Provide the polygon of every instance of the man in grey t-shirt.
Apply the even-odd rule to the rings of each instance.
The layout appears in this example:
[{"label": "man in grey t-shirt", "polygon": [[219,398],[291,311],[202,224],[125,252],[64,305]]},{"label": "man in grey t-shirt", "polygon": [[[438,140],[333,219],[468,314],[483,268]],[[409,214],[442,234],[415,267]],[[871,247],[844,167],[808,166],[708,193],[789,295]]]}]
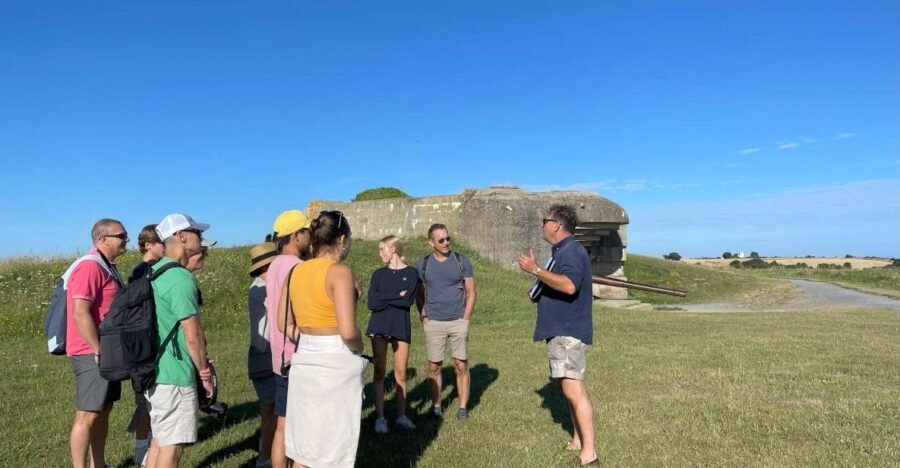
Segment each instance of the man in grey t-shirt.
[{"label": "man in grey t-shirt", "polygon": [[458,419],[463,420],[468,417],[467,405],[470,387],[470,375],[468,367],[468,330],[476,299],[474,278],[472,266],[468,258],[450,249],[450,237],[447,227],[442,224],[432,224],[428,231],[429,243],[434,252],[420,260],[416,266],[425,287],[418,290],[417,304],[424,329],[428,363],[428,376],[433,406],[432,415],[440,418],[443,414],[440,398],[442,384],[441,369],[447,341],[450,341],[456,376],[456,383],[459,399]]}]

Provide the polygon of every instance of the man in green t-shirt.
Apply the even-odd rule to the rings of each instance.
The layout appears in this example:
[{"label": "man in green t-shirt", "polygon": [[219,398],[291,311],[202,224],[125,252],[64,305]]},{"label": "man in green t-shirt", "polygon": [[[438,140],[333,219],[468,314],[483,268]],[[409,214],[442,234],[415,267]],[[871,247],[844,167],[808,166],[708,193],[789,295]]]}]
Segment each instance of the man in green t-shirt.
[{"label": "man in green t-shirt", "polygon": [[[195,376],[195,369],[208,396],[213,394],[212,376],[206,353],[206,346],[199,313],[199,293],[197,281],[191,272],[198,264],[192,258],[203,255],[203,247],[213,242],[203,240],[202,234],[210,225],[196,222],[189,216],[177,213],[164,217],[156,229],[166,248],[166,256],[153,265],[152,270],[156,271],[166,265],[176,261],[186,268],[171,268],[152,282],[154,295],[159,339],[162,352],[156,371],[156,382],[145,394],[149,403],[153,438],[146,466],[177,466],[185,444],[196,442],[199,408]],[[175,327],[179,328],[170,337],[170,333]]]}]

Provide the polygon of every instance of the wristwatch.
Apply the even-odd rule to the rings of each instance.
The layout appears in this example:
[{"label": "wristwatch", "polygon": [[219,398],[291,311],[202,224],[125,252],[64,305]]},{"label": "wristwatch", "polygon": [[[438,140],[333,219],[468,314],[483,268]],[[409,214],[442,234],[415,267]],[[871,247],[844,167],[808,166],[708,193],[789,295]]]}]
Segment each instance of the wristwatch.
[{"label": "wristwatch", "polygon": [[533,270],[532,274],[537,277],[542,270],[542,268],[538,267],[537,267]]}]

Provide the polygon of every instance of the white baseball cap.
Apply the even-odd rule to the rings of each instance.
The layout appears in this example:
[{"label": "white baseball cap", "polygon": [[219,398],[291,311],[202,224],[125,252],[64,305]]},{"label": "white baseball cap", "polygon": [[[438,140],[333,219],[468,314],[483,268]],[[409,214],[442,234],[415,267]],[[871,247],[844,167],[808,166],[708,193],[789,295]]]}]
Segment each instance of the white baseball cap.
[{"label": "white baseball cap", "polygon": [[[199,223],[193,220],[190,216],[185,214],[176,213],[168,215],[159,223],[155,229],[160,239],[164,241],[179,231],[191,229],[203,232],[209,229],[210,225],[205,223]],[[204,240],[211,246],[215,244],[215,241]]]}]

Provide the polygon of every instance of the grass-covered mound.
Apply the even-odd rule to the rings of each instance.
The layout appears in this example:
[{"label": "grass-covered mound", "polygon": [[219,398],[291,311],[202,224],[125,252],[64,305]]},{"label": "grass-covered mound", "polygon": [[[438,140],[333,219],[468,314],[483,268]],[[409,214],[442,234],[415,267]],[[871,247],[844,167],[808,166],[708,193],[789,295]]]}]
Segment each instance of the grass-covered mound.
[{"label": "grass-covered mound", "polygon": [[358,193],[353,199],[352,201],[359,201],[376,200],[392,198],[409,198],[408,194],[398,188],[392,187],[380,187],[376,188],[368,189]]},{"label": "grass-covered mound", "polygon": [[[896,436],[896,421],[900,418],[897,362],[900,358],[900,315],[892,311],[696,314],[594,308],[595,343],[588,351],[587,386],[593,397],[599,453],[609,466],[890,465],[900,458],[900,440]],[[548,381],[544,344],[530,341],[536,308],[524,296],[530,282],[528,276],[498,268],[471,254],[477,278],[478,302],[471,327],[470,358],[472,373],[471,417],[463,424],[450,417],[442,421],[427,421],[427,381],[421,325],[414,321],[409,384],[410,416],[419,427],[416,431],[375,435],[371,397],[365,400],[358,458],[360,466],[390,467],[397,466],[567,466],[573,455],[563,449],[571,422],[556,386]],[[39,332],[51,286],[68,262],[31,262],[26,260],[0,265],[0,374],[0,445],[5,466],[32,466],[38,458],[48,466],[68,465],[68,435],[74,408],[72,371],[65,358],[48,356]],[[214,248],[205,269],[198,274],[204,294],[203,322],[222,385],[220,398],[232,406],[223,428],[204,418],[201,422],[201,441],[185,450],[182,466],[253,466],[257,441],[256,400],[245,370],[249,328],[246,315],[248,248]],[[133,440],[124,432],[134,406],[127,384],[113,411],[107,453],[109,462],[123,467],[132,454]],[[378,264],[375,243],[355,241],[349,262],[365,285]],[[445,360],[443,396],[452,416],[456,403],[452,370]],[[410,262],[427,251],[421,238],[407,245]],[[125,272],[138,260],[132,252],[119,262]],[[663,274],[641,277],[637,272],[633,280],[663,283]],[[369,315],[363,303],[356,310],[362,327]],[[694,278],[696,271],[679,269],[677,279]],[[385,403],[389,421],[394,413],[392,403]],[[719,284],[691,279],[699,285]]]},{"label": "grass-covered mound", "polygon": [[659,294],[629,289],[629,297],[654,304],[702,303],[740,300],[777,287],[772,281],[749,274],[743,271],[724,270],[688,264],[683,262],[666,260],[629,253],[625,265],[625,274],[629,281],[688,291],[687,298]]}]

